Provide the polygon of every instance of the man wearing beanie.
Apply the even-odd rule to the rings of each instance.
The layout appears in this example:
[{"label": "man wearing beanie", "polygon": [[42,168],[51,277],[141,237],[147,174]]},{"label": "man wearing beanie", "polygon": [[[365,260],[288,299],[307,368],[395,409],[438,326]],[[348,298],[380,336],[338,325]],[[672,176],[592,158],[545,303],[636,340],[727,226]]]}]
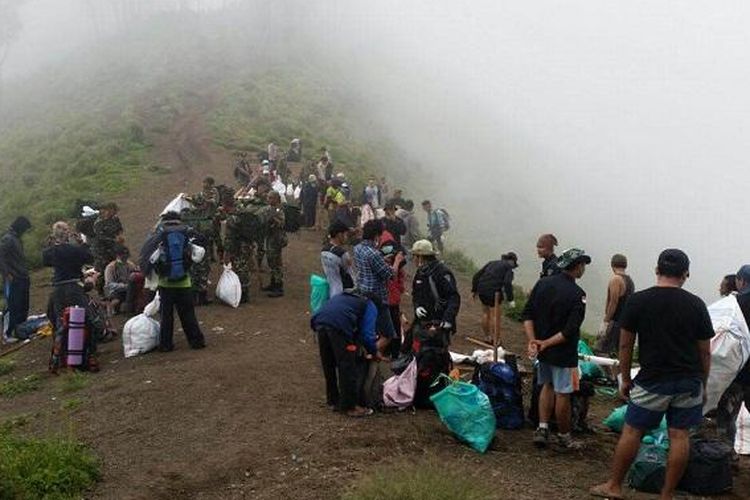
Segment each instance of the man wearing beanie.
[{"label": "man wearing beanie", "polygon": [[[664,483],[660,499],[671,499],[686,467],[689,455],[689,429],[701,424],[706,384],[710,367],[710,339],[715,335],[709,315],[703,300],[681,288],[689,277],[689,258],[682,250],[668,248],[659,255],[656,271],[657,286],[632,294],[621,317],[621,335],[619,356],[622,379],[620,393],[628,402],[624,428],[616,449],[609,481],[594,487],[590,491],[591,495],[607,498],[623,498],[622,482],[639,449],[643,433],[658,426],[665,414],[669,430],[670,448]],[[639,342],[639,354],[640,370],[633,381],[630,376],[636,335]]]}]

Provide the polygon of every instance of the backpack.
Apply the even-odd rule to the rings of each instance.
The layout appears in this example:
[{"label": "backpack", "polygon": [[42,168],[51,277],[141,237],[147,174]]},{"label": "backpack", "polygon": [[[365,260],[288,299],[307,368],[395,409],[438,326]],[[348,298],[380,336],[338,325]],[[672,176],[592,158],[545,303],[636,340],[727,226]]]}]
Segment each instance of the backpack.
[{"label": "backpack", "polygon": [[518,370],[515,357],[509,356],[506,362],[480,364],[476,369],[472,378],[472,383],[478,386],[482,392],[487,395],[495,415],[497,428],[508,429],[520,429],[524,423],[523,404],[521,380]]},{"label": "backpack", "polygon": [[414,401],[414,406],[418,408],[434,408],[429,396],[437,393],[445,387],[445,383],[441,382],[432,388],[433,383],[439,378],[440,374],[449,374],[451,367],[451,360],[449,352],[449,334],[440,329],[432,331],[421,326],[415,326],[412,335],[412,351],[417,361],[417,380]]},{"label": "backpack", "polygon": [[689,461],[687,467],[678,487],[679,489],[695,495],[713,495],[725,493],[732,489],[733,483],[731,460],[732,449],[730,445],[720,441],[704,439],[691,440]]},{"label": "backpack", "polygon": [[449,213],[443,208],[436,209],[436,210],[442,231],[448,231],[451,227],[451,217]]},{"label": "backpack", "polygon": [[238,235],[240,240],[244,242],[255,242],[261,233],[262,227],[262,222],[259,216],[254,212],[246,209],[244,210],[239,210],[234,216],[230,218],[230,230]]},{"label": "backpack", "polygon": [[302,224],[302,218],[300,208],[296,206],[288,204],[284,204],[283,209],[285,218],[284,231],[290,233],[296,233],[300,228]]},{"label": "backpack", "polygon": [[184,226],[166,228],[162,231],[160,244],[161,252],[159,260],[159,274],[164,277],[169,281],[178,281],[183,279],[187,276],[192,262],[190,245],[188,240],[188,236]]}]

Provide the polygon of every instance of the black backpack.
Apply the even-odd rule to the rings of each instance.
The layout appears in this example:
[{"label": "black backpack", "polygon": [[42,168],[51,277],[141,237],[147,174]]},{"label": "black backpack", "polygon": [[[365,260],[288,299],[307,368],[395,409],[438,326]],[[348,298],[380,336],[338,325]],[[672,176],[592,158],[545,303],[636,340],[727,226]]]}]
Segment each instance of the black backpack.
[{"label": "black backpack", "polygon": [[705,439],[696,439],[691,441],[688,465],[677,489],[696,495],[711,495],[720,494],[730,491],[733,486],[733,481],[731,463],[732,449],[730,445],[721,441]]},{"label": "black backpack", "polygon": [[302,218],[300,208],[296,206],[288,204],[284,204],[283,208],[285,220],[284,231],[290,233],[295,233],[299,230],[302,225]]},{"label": "black backpack", "polygon": [[504,429],[519,429],[523,427],[524,421],[521,377],[518,371],[515,356],[507,355],[506,362],[486,363],[480,365],[476,368],[471,382],[488,396],[496,417],[496,427]]},{"label": "black backpack", "polygon": [[449,350],[449,333],[439,328],[431,332],[427,327],[418,325],[413,328],[412,339],[412,349],[417,361],[417,381],[414,400],[414,406],[418,408],[433,408],[434,404],[430,400],[430,396],[442,390],[446,385],[443,381],[432,388],[432,385],[441,373],[448,374],[452,365]]},{"label": "black backpack", "polygon": [[161,276],[166,277],[168,281],[178,281],[183,279],[187,276],[192,263],[190,243],[186,228],[183,226],[167,227],[162,231],[160,244],[161,252],[158,271]]}]

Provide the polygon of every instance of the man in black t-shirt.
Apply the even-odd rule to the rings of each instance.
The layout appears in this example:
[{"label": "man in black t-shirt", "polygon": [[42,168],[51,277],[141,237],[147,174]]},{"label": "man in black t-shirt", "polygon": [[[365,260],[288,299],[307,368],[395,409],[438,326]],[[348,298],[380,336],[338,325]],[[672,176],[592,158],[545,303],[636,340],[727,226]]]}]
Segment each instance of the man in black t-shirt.
[{"label": "man in black t-shirt", "polygon": [[524,329],[529,343],[528,348],[530,358],[538,355],[537,384],[542,387],[539,399],[539,425],[534,434],[533,442],[538,448],[546,447],[549,440],[549,422],[554,411],[559,431],[556,444],[565,449],[578,449],[581,445],[571,439],[571,394],[578,389],[578,362],[577,347],[580,336],[580,328],[585,316],[586,293],[574,282],[583,276],[586,265],[591,264],[591,258],[581,249],[571,249],[564,252],[557,263],[562,272],[540,280],[534,286],[524,309]]},{"label": "man in black t-shirt", "polygon": [[[589,490],[592,495],[609,498],[622,498],[622,482],[639,449],[643,433],[658,426],[665,414],[669,428],[670,450],[661,499],[671,499],[686,467],[689,454],[689,429],[701,424],[706,384],[710,367],[710,339],[715,335],[704,301],[681,288],[689,276],[689,258],[679,249],[667,249],[660,254],[657,266],[657,286],[633,294],[626,305],[621,321],[620,360],[622,381],[620,390],[623,397],[629,400],[622,434],[615,452],[610,480]],[[634,381],[630,375],[636,334],[639,341],[639,359],[641,367]]]}]

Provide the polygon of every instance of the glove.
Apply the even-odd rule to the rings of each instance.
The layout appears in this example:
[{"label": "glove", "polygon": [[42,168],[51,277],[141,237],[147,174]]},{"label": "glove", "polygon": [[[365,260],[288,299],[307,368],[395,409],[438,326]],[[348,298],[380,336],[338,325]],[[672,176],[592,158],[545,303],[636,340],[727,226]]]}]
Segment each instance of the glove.
[{"label": "glove", "polygon": [[451,323],[447,321],[444,321],[440,323],[440,328],[444,330],[451,330],[452,328],[452,323]]},{"label": "glove", "polygon": [[515,309],[516,308],[516,304],[515,301],[510,301],[509,304],[508,304],[511,309]]},{"label": "glove", "polygon": [[427,317],[427,310],[423,307],[417,307],[415,311],[417,317],[421,319],[423,319]]}]

